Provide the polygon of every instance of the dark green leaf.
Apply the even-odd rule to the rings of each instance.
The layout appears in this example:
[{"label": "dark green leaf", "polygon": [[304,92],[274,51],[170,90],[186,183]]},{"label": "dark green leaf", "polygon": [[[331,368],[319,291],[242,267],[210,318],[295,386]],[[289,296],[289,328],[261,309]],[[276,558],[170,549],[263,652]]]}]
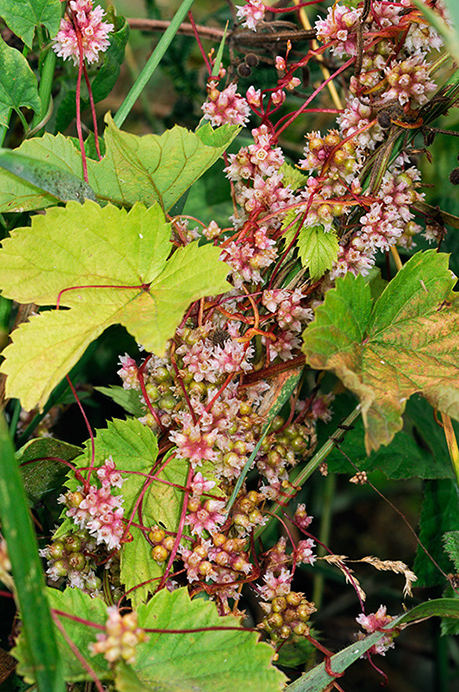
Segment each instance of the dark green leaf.
[{"label": "dark green leaf", "polygon": [[[456,483],[451,480],[440,480],[436,481],[425,481],[424,499],[421,512],[419,539],[432,557],[446,574],[452,570],[452,564],[444,550],[442,539],[446,532],[459,530],[459,491]],[[439,584],[445,584],[445,578],[422,548],[419,545],[413,569],[418,578],[417,586],[431,586]]]},{"label": "dark green leaf", "polygon": [[42,25],[47,28],[51,37],[55,36],[59,28],[61,16],[61,6],[59,0],[0,0],[0,15],[4,20],[13,33],[20,37],[29,48],[32,48],[32,44],[36,27]]},{"label": "dark green leaf", "polygon": [[446,551],[448,554],[454,565],[454,569],[456,573],[459,573],[459,530],[446,532],[443,536],[443,540]]},{"label": "dark green leaf", "polygon": [[24,487],[32,503],[35,504],[47,493],[62,486],[64,479],[68,472],[68,466],[58,460],[71,461],[81,454],[81,448],[53,438],[40,438],[32,440],[19,450],[16,456],[22,472]]},{"label": "dark green leaf", "polygon": [[[10,113],[12,109],[19,111],[21,107],[27,107],[33,109],[37,114],[41,108],[41,102],[38,93],[37,80],[25,57],[15,48],[8,46],[0,36],[0,125],[8,126]],[[1,0],[0,1],[0,12],[1,10]]]}]

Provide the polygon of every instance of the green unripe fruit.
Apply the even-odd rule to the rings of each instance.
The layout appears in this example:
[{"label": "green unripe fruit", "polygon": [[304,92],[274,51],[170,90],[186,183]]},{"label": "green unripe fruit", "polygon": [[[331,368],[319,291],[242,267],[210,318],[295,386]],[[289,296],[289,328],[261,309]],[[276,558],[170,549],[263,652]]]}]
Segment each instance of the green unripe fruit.
[{"label": "green unripe fruit", "polygon": [[81,539],[77,536],[73,534],[69,534],[63,538],[65,549],[69,552],[80,552],[82,545]]},{"label": "green unripe fruit", "polygon": [[53,565],[53,569],[56,574],[60,577],[63,577],[67,575],[68,569],[68,565],[67,561],[63,560],[57,560]]},{"label": "green unripe fruit", "polygon": [[292,591],[286,595],[286,600],[288,604],[295,607],[299,606],[301,602],[303,597],[301,593],[295,592]]},{"label": "green unripe fruit", "polygon": [[65,554],[65,550],[64,545],[61,541],[57,541],[49,546],[49,554],[50,558],[54,560],[58,560],[62,558]]},{"label": "green unripe fruit", "polygon": [[281,612],[285,610],[287,605],[286,599],[284,597],[278,596],[279,597],[275,597],[272,601],[272,608],[273,612],[277,613]]},{"label": "green unripe fruit", "polygon": [[73,569],[79,571],[83,570],[86,565],[86,559],[83,554],[79,552],[75,552],[70,556],[69,561],[69,566]]},{"label": "green unripe fruit", "polygon": [[278,629],[283,626],[283,618],[281,614],[279,613],[273,613],[268,619],[268,623],[274,628]]}]

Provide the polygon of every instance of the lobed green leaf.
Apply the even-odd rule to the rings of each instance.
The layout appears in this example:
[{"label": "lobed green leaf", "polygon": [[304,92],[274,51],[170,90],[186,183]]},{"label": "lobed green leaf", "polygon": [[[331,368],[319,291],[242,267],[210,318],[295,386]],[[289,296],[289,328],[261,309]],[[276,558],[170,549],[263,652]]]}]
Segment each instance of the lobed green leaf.
[{"label": "lobed green leaf", "polygon": [[7,376],[7,396],[19,398],[27,410],[37,405],[43,407],[52,390],[84,353],[87,347],[110,325],[120,323],[149,351],[162,355],[186,309],[192,302],[204,296],[225,292],[231,286],[226,282],[227,266],[219,260],[219,248],[209,245],[199,247],[195,241],[171,256],[170,229],[158,204],[148,209],[137,203],[129,213],[109,205],[103,208],[87,200],[83,206],[73,201],[64,208],[53,208],[44,216],[34,216],[31,228],[15,229],[0,251],[0,284],[5,295],[21,302],[33,302],[39,305],[53,305],[61,297],[60,306],[71,310],[48,311],[34,316],[14,332],[13,341],[5,350],[2,370]]},{"label": "lobed green leaf", "polygon": [[133,667],[142,683],[150,685],[158,692],[191,692],[196,689],[202,692],[232,692],[237,689],[246,692],[280,692],[286,679],[284,675],[270,664],[274,650],[267,644],[257,642],[258,634],[244,630],[218,630],[222,627],[240,627],[239,620],[233,616],[219,617],[215,604],[200,598],[190,599],[187,588],[181,588],[171,592],[165,589],[157,593],[148,604],[141,606],[138,611],[139,624],[145,628],[181,630],[185,629],[212,628],[202,632],[182,633],[150,633],[148,643],[141,646]]},{"label": "lobed green leaf", "polygon": [[314,368],[334,371],[347,387],[359,397],[366,431],[365,441],[367,453],[389,443],[402,426],[402,415],[409,397],[416,393],[422,393],[433,406],[459,420],[459,302],[451,290],[456,280],[447,267],[448,257],[431,250],[413,256],[385,289],[377,300],[373,300],[370,287],[361,276],[354,277],[349,273],[337,282],[336,288],[327,293],[324,304],[317,309],[315,321],[305,330],[303,350],[310,365]]}]

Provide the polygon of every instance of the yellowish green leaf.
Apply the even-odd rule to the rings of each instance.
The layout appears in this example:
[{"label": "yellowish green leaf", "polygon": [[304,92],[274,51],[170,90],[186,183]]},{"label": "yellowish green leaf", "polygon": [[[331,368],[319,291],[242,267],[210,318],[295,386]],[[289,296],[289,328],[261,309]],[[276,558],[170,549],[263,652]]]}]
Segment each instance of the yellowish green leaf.
[{"label": "yellowish green leaf", "polygon": [[336,288],[327,292],[324,304],[317,309],[315,321],[305,330],[303,347],[308,363],[314,368],[334,371],[348,388],[360,398],[366,433],[365,441],[367,453],[389,443],[402,427],[402,415],[408,398],[415,393],[422,393],[433,406],[459,420],[459,300],[450,292],[456,280],[448,269],[448,256],[431,250],[413,256],[385,289],[377,300],[373,301],[370,287],[361,276],[355,277],[349,273],[337,282]]},{"label": "yellowish green leaf", "polygon": [[53,208],[44,216],[34,216],[31,228],[16,229],[0,251],[0,282],[4,295],[24,303],[33,302],[39,305],[55,305],[60,297],[60,309],[36,315],[14,332],[13,341],[4,351],[5,359],[1,369],[7,376],[7,395],[19,398],[27,411],[37,405],[43,407],[52,390],[83,354],[90,343],[112,324],[120,323],[148,350],[161,355],[188,307],[192,302],[207,295],[225,292],[231,286],[225,281],[227,266],[219,260],[219,249],[209,245],[199,247],[196,242],[175,251],[171,258],[170,229],[158,204],[148,209],[137,203],[130,212],[108,205],[104,209],[87,200],[83,206],[73,201],[64,208]]}]

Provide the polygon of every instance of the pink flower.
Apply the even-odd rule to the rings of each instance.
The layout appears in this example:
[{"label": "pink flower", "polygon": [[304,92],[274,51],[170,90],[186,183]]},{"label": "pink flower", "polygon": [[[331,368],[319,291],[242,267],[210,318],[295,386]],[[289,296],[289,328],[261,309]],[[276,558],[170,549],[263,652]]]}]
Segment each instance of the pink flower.
[{"label": "pink flower", "polygon": [[[391,622],[394,618],[386,614],[386,606],[381,605],[377,612],[368,616],[363,613],[356,618],[356,620],[367,633],[371,634],[377,631],[381,631],[381,629]],[[376,644],[370,648],[365,656],[369,654],[377,654],[384,655],[387,650],[394,647],[393,639],[397,632],[389,632]],[[359,640],[365,638],[364,633],[360,633],[356,636]]]},{"label": "pink flower", "polygon": [[231,84],[221,92],[217,88],[217,81],[211,81],[208,86],[208,100],[203,104],[204,118],[210,120],[211,124],[216,127],[223,124],[238,125],[243,125],[249,120],[250,109],[246,99],[237,93],[237,84]]},{"label": "pink flower", "polygon": [[93,8],[92,0],[70,0],[69,6],[70,12],[61,20],[60,29],[55,39],[53,49],[62,59],[72,58],[74,65],[78,65],[80,58],[80,49],[78,43],[78,36],[82,37],[81,42],[83,57],[89,63],[99,60],[99,52],[104,52],[109,46],[108,34],[114,30],[114,24],[101,21],[106,12],[99,6]]},{"label": "pink flower", "polygon": [[211,481],[204,478],[201,472],[197,472],[193,477],[190,487],[193,495],[201,495],[209,491],[216,485],[216,481]]},{"label": "pink flower", "polygon": [[256,32],[256,25],[264,19],[266,8],[261,0],[249,0],[245,6],[236,6],[238,19],[245,19],[242,25]]},{"label": "pink flower", "polygon": [[116,470],[114,461],[110,455],[109,458],[105,461],[104,465],[97,470],[97,475],[101,481],[103,487],[108,486],[121,487],[126,479],[122,478],[120,472]]}]

